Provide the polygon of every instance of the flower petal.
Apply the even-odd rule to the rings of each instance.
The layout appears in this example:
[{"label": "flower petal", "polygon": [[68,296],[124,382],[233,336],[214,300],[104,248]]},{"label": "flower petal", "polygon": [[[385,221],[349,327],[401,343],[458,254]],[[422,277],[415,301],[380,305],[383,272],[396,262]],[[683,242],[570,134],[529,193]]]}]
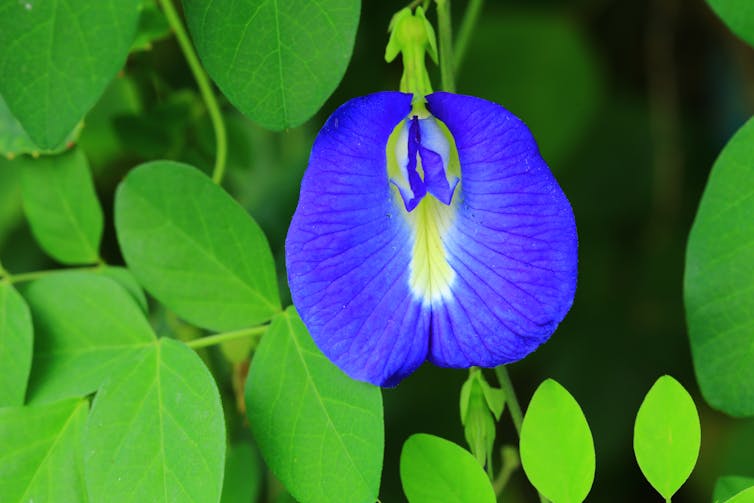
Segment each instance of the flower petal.
[{"label": "flower petal", "polygon": [[408,279],[412,248],[411,228],[398,213],[406,210],[396,202],[393,186],[387,180],[386,147],[390,133],[411,111],[411,95],[395,92],[383,92],[351,100],[339,108],[329,119],[316,139],[302,184],[300,200],[286,240],[286,254],[289,282],[294,303],[318,346],[331,360],[352,377],[379,385],[393,385],[412,372],[426,359],[430,318],[429,310],[412,297]]},{"label": "flower petal", "polygon": [[495,366],[521,359],[547,340],[570,308],[575,292],[577,272],[577,238],[574,217],[569,203],[539,152],[533,136],[525,124],[501,106],[479,98],[440,92],[427,96],[428,110],[447,126],[455,141],[461,166],[461,181],[456,197],[460,197],[451,227],[442,235],[447,262],[456,274],[450,297],[432,304],[429,358],[435,364],[448,367]]}]

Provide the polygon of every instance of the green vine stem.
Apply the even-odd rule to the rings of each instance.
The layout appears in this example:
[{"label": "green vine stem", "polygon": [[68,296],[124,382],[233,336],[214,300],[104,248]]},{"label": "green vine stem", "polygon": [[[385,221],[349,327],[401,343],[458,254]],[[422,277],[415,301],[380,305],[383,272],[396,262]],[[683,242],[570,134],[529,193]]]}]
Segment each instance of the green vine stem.
[{"label": "green vine stem", "polygon": [[450,92],[455,92],[455,85],[453,67],[452,30],[451,21],[451,11],[450,0],[435,0],[437,8],[439,40],[439,56],[442,86],[443,90]]},{"label": "green vine stem", "polygon": [[253,327],[232,331],[220,333],[192,340],[186,343],[189,348],[197,349],[215,345],[225,342],[260,335],[266,331],[269,325],[261,325]]},{"label": "green vine stem", "polygon": [[454,62],[454,71],[458,72],[461,66],[469,44],[482,11],[484,0],[470,0],[464,14],[453,49]]},{"label": "green vine stem", "polygon": [[205,104],[213,126],[216,143],[216,154],[214,167],[211,179],[217,184],[221,184],[224,176],[227,153],[227,136],[225,127],[218,103],[215,97],[209,78],[201,65],[181,20],[171,0],[159,0],[167,20],[175,35],[182,51],[193,74]]}]

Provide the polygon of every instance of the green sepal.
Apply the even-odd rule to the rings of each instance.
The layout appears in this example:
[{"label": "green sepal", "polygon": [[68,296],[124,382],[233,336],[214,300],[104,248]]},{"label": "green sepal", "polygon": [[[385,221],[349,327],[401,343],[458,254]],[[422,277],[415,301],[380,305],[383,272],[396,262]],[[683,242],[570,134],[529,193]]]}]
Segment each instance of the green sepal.
[{"label": "green sepal", "polygon": [[461,420],[464,427],[464,434],[471,451],[482,467],[490,463],[496,434],[496,422],[501,416],[505,402],[505,395],[503,390],[491,387],[485,379],[483,374],[479,368],[473,367],[470,371],[469,377],[463,385],[460,394],[460,410]]}]

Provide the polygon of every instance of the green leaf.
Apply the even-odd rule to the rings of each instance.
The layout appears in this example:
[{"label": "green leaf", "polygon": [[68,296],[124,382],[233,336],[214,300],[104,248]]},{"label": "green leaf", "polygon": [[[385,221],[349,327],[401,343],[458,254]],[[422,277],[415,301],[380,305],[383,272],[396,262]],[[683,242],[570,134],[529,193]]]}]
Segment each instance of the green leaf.
[{"label": "green leaf", "polygon": [[570,12],[559,12],[535,7],[527,9],[504,9],[489,2],[475,30],[463,64],[463,71],[458,73],[459,89],[464,93],[485,97],[500,104],[521,118],[532,130],[544,157],[556,171],[587,136],[600,109],[604,85],[598,58],[587,38]]},{"label": "green leaf", "polygon": [[548,378],[539,386],[531,400],[522,424],[520,443],[521,463],[528,478],[538,491],[554,503],[577,503],[583,501],[589,493],[593,482],[595,470],[595,452],[591,431],[581,408],[571,394],[557,382]]},{"label": "green leaf", "polygon": [[727,503],[754,503],[754,486],[744,490],[738,493],[729,499],[724,502]]},{"label": "green leaf", "polygon": [[246,385],[247,415],[258,446],[269,467],[296,499],[312,503],[348,501],[356,503],[376,501],[379,489],[384,445],[382,400],[379,388],[350,379],[318,350],[295,310],[291,307],[275,318],[260,344],[253,359]]},{"label": "green leaf", "polygon": [[249,442],[240,442],[230,445],[227,451],[223,484],[221,503],[256,503],[259,499],[263,483],[263,468],[257,453]]},{"label": "green leaf", "polygon": [[469,502],[482,503],[494,503],[496,499],[494,491],[486,474],[469,452],[450,441],[428,434],[414,434],[406,440],[402,449],[400,461],[400,473],[402,485],[409,503],[465,503]]},{"label": "green leaf", "polygon": [[131,47],[131,52],[140,51],[146,51],[151,49],[153,43],[170,35],[171,29],[164,15],[157,5],[155,0],[141,0],[140,5],[140,14],[138,27],[136,36]]},{"label": "green leaf", "polygon": [[0,280],[0,370],[0,407],[23,405],[25,396],[32,358],[33,329],[29,309],[26,303],[10,283]]},{"label": "green leaf", "polygon": [[723,476],[718,479],[715,485],[713,495],[713,502],[718,503],[727,502],[727,501],[746,489],[754,487],[754,478],[738,476]]},{"label": "green leaf", "polygon": [[114,124],[118,117],[130,115],[136,115],[142,112],[142,99],[138,85],[134,79],[126,75],[122,75],[113,79],[102,96],[91,110],[87,114],[85,118],[86,127],[82,129],[78,144],[86,154],[96,174],[99,169],[107,165],[120,156],[131,154],[131,149],[126,146],[122,145]]},{"label": "green leaf", "polygon": [[146,315],[148,312],[148,304],[145,293],[132,273],[127,268],[114,266],[104,266],[94,271],[113,280],[121,286],[132,298]]},{"label": "green leaf", "polygon": [[6,408],[0,408],[0,492],[4,502],[17,503],[56,501],[75,502],[86,501],[86,493],[83,484],[84,473],[82,460],[81,439],[88,411],[88,402],[84,400],[67,400],[48,405]]},{"label": "green leaf", "polygon": [[725,23],[734,33],[754,47],[754,4],[749,0],[707,0],[707,2],[713,10]]},{"label": "green leaf", "polygon": [[202,502],[218,501],[220,497],[225,457],[225,427],[219,394],[213,377],[196,354],[180,342],[163,338],[132,356],[100,390],[94,401],[84,437],[84,457],[87,487],[91,501],[144,502]]},{"label": "green leaf", "polygon": [[0,154],[4,155],[9,158],[22,154],[53,154],[61,152],[66,149],[71,142],[75,141],[81,131],[81,127],[76,127],[61,144],[52,149],[42,149],[33,142],[16,118],[11,113],[1,95],[0,97]]},{"label": "green leaf", "polygon": [[693,361],[700,388],[705,399],[712,407],[735,416],[754,416],[754,356],[752,352],[754,317],[754,290],[751,285],[754,274],[754,187],[754,119],[750,119],[730,140],[714,164],[690,233],[687,247],[684,283],[684,297]]},{"label": "green leaf", "polygon": [[659,378],[648,392],[637,414],[634,430],[634,449],[637,461],[644,475],[650,483],[664,498],[669,499],[681,486],[691,474],[699,453],[701,436],[699,418],[695,405],[689,394],[678,381],[667,375]]},{"label": "green leaf", "polygon": [[263,0],[184,0],[183,4],[189,29],[202,62],[210,75],[233,104],[251,119],[270,129],[279,130],[299,125],[316,113],[340,82],[350,59],[360,14],[360,0],[319,0],[315,2],[304,0],[267,1]]},{"label": "green leaf", "polygon": [[53,149],[60,145],[98,99],[111,79],[124,64],[136,30],[139,0],[57,0],[4,1],[0,6],[0,91],[13,115],[17,118],[34,143],[44,149]]},{"label": "green leaf", "polygon": [[92,263],[99,261],[98,251],[103,229],[103,214],[97,198],[87,160],[81,150],[75,149],[64,154],[36,159],[22,159],[22,193],[24,209],[35,238],[45,252],[61,263],[72,265]]},{"label": "green leaf", "polygon": [[34,281],[25,293],[32,313],[36,333],[30,395],[32,402],[48,401],[75,396],[84,396],[97,390],[111,375],[117,365],[134,352],[155,341],[155,337],[143,313],[129,294],[113,280],[93,273],[73,272],[62,272]]},{"label": "green leaf", "polygon": [[115,206],[115,223],[119,241],[128,266],[146,290],[180,316],[194,324],[212,330],[231,330],[243,328],[269,320],[280,308],[274,264],[267,240],[259,227],[240,205],[202,173],[189,165],[166,161],[159,161],[142,165],[132,170],[117,190]]}]

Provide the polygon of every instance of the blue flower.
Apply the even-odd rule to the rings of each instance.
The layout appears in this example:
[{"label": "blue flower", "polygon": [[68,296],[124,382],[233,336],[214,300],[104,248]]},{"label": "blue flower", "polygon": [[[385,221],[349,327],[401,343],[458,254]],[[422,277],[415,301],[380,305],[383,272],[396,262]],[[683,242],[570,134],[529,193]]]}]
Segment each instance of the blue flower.
[{"label": "blue flower", "polygon": [[570,204],[538,151],[534,138],[523,122],[499,105],[475,97],[439,92],[426,96],[426,115],[416,117],[411,93],[383,92],[351,100],[339,108],[328,120],[315,141],[302,185],[299,203],[286,239],[286,262],[293,301],[320,350],[349,376],[378,385],[393,386],[428,360],[441,367],[491,367],[520,360],[549,338],[572,305],[577,278],[577,233]]}]

